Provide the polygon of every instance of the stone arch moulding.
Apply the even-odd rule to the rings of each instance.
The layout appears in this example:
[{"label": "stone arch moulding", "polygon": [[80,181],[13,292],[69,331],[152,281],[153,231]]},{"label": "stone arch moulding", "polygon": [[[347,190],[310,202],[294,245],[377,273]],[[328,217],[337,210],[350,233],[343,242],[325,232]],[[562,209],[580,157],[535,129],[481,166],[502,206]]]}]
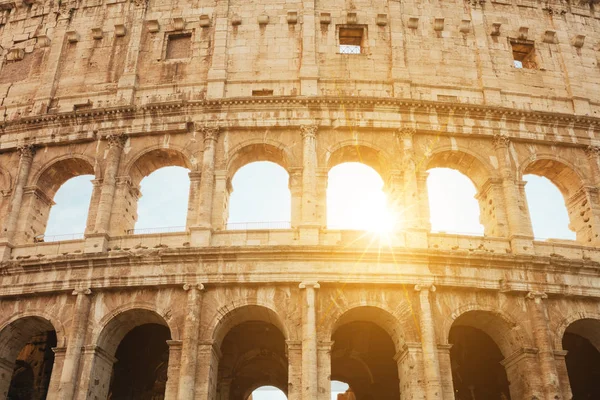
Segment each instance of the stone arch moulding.
[{"label": "stone arch moulding", "polygon": [[566,331],[570,325],[578,321],[587,319],[591,320],[600,321],[600,313],[589,312],[585,311],[578,311],[560,321],[554,328],[549,331],[554,333],[554,350],[563,350],[562,343],[563,338]]},{"label": "stone arch moulding", "polygon": [[422,170],[426,171],[433,168],[447,168],[457,170],[471,180],[479,192],[489,179],[498,177],[497,171],[493,166],[476,154],[467,149],[456,150],[448,146],[444,146],[433,149],[424,160],[422,164]]},{"label": "stone arch moulding", "polygon": [[[34,170],[29,180],[31,185],[37,186],[41,190],[50,198],[53,198],[57,190],[68,180],[74,177],[82,175],[94,175],[97,180],[102,177],[101,169],[93,158],[83,154],[69,154],[62,156],[56,157],[42,164]],[[76,172],[81,171],[81,173]]]},{"label": "stone arch moulding", "polygon": [[[101,348],[113,355],[117,348],[120,342],[129,331],[137,326],[149,323],[153,323],[165,326],[170,330],[172,340],[180,340],[179,328],[173,323],[172,319],[152,305],[147,303],[141,303],[137,302],[121,306],[103,316],[93,329],[91,336],[91,344]],[[143,317],[134,321],[130,318],[136,313],[142,313]],[[115,336],[115,332],[120,332],[119,337]],[[123,324],[123,329],[119,329],[119,324]]]},{"label": "stone arch moulding", "polygon": [[390,172],[393,168],[390,160],[392,159],[391,155],[386,151],[373,143],[358,139],[356,140],[347,140],[339,142],[325,150],[324,156],[325,166],[328,171],[340,164],[348,162],[357,162],[368,166],[374,169],[385,183],[388,180]]},{"label": "stone arch moulding", "polygon": [[[545,177],[558,187],[566,201],[579,190],[583,186],[592,185],[581,172],[579,168],[566,159],[555,154],[541,153],[537,153],[532,155],[521,164],[519,170],[519,179],[522,180],[524,175],[531,174]],[[550,168],[553,170],[549,173],[543,173]]]},{"label": "stone arch moulding", "polygon": [[232,148],[226,151],[225,158],[227,174],[228,178],[232,179],[239,169],[246,165],[254,162],[267,161],[275,163],[285,169],[289,175],[290,168],[297,164],[295,159],[284,143],[270,139],[254,139],[243,141]]},{"label": "stone arch moulding", "polygon": [[139,185],[142,179],[159,169],[164,167],[175,166],[186,168],[191,171],[195,171],[198,167],[198,163],[195,156],[187,149],[171,145],[167,148],[162,145],[157,145],[146,147],[131,156],[131,157],[125,164],[122,170],[122,175],[130,177],[134,186]]},{"label": "stone arch moulding", "polygon": [[[30,310],[30,311],[18,313],[7,320],[0,324],[0,359],[11,359],[15,358],[20,350],[26,344],[30,337],[28,336],[17,338],[21,340],[15,339],[14,331],[20,328],[14,326],[29,322],[39,325],[40,329],[54,330],[56,333],[58,347],[64,347],[66,340],[64,327],[57,317],[40,310]],[[8,329],[12,326],[12,329]]]},{"label": "stone arch moulding", "polygon": [[[330,340],[338,329],[347,323],[359,321],[373,323],[385,331],[390,337],[393,342],[397,353],[402,348],[403,344],[412,340],[406,340],[407,332],[401,331],[405,324],[401,324],[396,316],[383,305],[370,303],[368,304],[355,304],[338,311],[339,312],[332,312],[328,322],[323,324],[323,330],[328,334],[328,340]],[[409,335],[413,329],[407,329]],[[412,335],[409,336],[413,340]]]},{"label": "stone arch moulding", "polygon": [[[500,349],[505,358],[524,347],[533,348],[533,341],[518,323],[516,318],[502,310],[492,307],[487,307],[476,304],[468,304],[458,308],[445,319],[442,330],[442,337],[437,339],[444,344],[448,344],[449,335],[452,327],[457,320],[471,313],[482,313],[491,317],[483,322],[481,318],[472,318],[479,320],[474,324],[469,324],[465,325],[479,329],[488,334]],[[494,330],[486,329],[492,324],[494,324]]]},{"label": "stone arch moulding", "polygon": [[[244,301],[242,300],[219,308],[215,313],[206,329],[206,335],[210,335],[210,339],[214,340],[216,345],[219,346],[229,331],[234,327],[244,322],[254,320],[258,320],[270,323],[279,329],[285,340],[289,340],[290,327],[286,324],[286,320],[282,318],[274,306],[265,302]],[[255,310],[250,311],[251,307]]]}]

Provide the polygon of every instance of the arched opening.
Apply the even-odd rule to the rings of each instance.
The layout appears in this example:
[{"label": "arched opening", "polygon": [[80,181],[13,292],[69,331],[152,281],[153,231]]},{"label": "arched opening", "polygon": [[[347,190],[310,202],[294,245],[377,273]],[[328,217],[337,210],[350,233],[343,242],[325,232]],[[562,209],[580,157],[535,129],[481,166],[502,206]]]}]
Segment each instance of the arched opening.
[{"label": "arched opening", "polygon": [[142,309],[131,309],[116,315],[108,322],[98,337],[93,366],[91,371],[89,393],[89,397],[128,400],[164,399],[170,353],[168,343],[171,338],[171,331],[163,318],[153,311]]},{"label": "arched opening", "polygon": [[[82,238],[85,231],[91,228],[88,213],[92,191],[92,185],[90,181],[94,178],[94,168],[87,160],[80,158],[70,158],[55,162],[42,172],[35,183],[37,191],[30,193],[31,199],[24,235],[27,240],[41,241],[64,240]],[[52,213],[52,220],[48,219]]]},{"label": "arched opening", "polygon": [[95,177],[92,175],[82,175],[70,179],[63,184],[57,191],[54,198],[54,204],[51,208],[45,233],[43,236],[44,241],[66,240],[83,238],[83,234],[89,224],[88,217],[89,207],[93,189],[92,181]]},{"label": "arched opening", "polygon": [[516,357],[507,364],[506,357],[528,346],[521,334],[522,330],[499,314],[488,311],[472,310],[461,314],[452,324],[448,338],[451,345],[450,358],[454,389],[457,400],[483,399],[498,400],[532,398],[539,395],[532,386],[526,383],[526,378],[521,371],[533,371],[537,366],[537,359],[534,354],[525,354],[521,357]]},{"label": "arched opening", "polygon": [[331,380],[331,400],[355,400],[355,396],[353,391],[348,383],[343,382],[335,380]]},{"label": "arched opening", "polygon": [[193,166],[185,154],[175,149],[160,148],[148,151],[139,156],[132,164],[126,167],[126,173],[129,179],[122,179],[117,188],[111,221],[111,231],[115,234],[135,234],[177,232],[184,231],[188,221],[188,211],[189,201],[196,200],[197,192],[191,186],[189,173]]},{"label": "arched opening", "polygon": [[509,385],[505,369],[500,363],[504,358],[498,347],[486,333],[478,329],[467,326],[455,326],[450,330],[449,341],[453,345],[450,352],[451,356],[452,376],[456,400],[468,400],[475,399],[498,400],[510,399]]},{"label": "arched opening", "polygon": [[[217,398],[224,400],[247,400],[259,387],[270,386],[277,388],[287,396],[288,384],[288,360],[286,350],[286,337],[281,328],[281,324],[276,314],[267,308],[259,306],[245,306],[236,309],[224,316],[215,330],[215,339],[219,346],[221,357],[218,364],[217,381]],[[261,396],[268,393],[260,393]]]},{"label": "arched opening", "polygon": [[229,214],[227,229],[289,229],[291,222],[291,195],[289,187],[289,176],[286,170],[278,164],[268,161],[259,161],[247,164],[237,170],[232,180],[232,190],[229,202]]},{"label": "arched opening", "polygon": [[53,348],[57,346],[57,336],[53,326],[49,321],[39,317],[26,317],[15,321],[5,328],[0,334],[0,398],[15,399],[45,399],[48,394],[49,387],[54,364],[54,355]]},{"label": "arched opening", "polygon": [[246,400],[287,400],[287,397],[284,392],[277,388],[272,386],[263,386],[254,390],[252,393]]},{"label": "arched opening", "polygon": [[[528,182],[525,187],[525,191],[535,235],[544,238],[573,239],[573,235],[570,231],[574,232],[576,240],[582,242],[590,242],[595,239],[592,223],[593,217],[590,203],[581,178],[572,168],[558,161],[549,159],[539,159],[525,166],[522,178]],[[554,185],[562,195],[562,201],[553,188]],[[565,220],[565,207],[568,215],[568,225]],[[551,214],[542,214],[546,218],[538,216],[546,210]],[[537,175],[537,179],[527,175]],[[553,218],[546,217],[552,214]]]},{"label": "arched opening", "polygon": [[583,319],[574,322],[566,329],[562,341],[563,350],[567,350],[566,363],[571,389],[573,396],[572,400],[596,399],[600,398],[600,320],[590,319]]},{"label": "arched opening", "polygon": [[109,396],[110,400],[131,400],[164,399],[167,379],[169,352],[167,341],[171,336],[168,328],[158,324],[146,324],[135,327],[127,333],[119,345],[115,355],[117,360],[113,367]]},{"label": "arched opening", "polygon": [[135,224],[134,234],[184,231],[186,226],[190,186],[189,170],[182,167],[174,166],[172,167],[163,167],[151,173],[140,181],[140,190],[141,196],[138,202],[138,218]]},{"label": "arched opening", "polygon": [[[569,216],[562,193],[550,180],[544,177],[529,174],[524,176],[523,180],[527,182],[525,190],[534,235],[536,239],[552,238],[557,239],[576,240],[576,233],[569,229]],[[553,218],[547,218],[550,214]]]},{"label": "arched opening", "polygon": [[394,400],[400,400],[399,386],[398,367],[394,359],[395,353],[394,344],[388,333],[374,323],[365,321],[355,321],[340,326],[335,332],[332,339],[334,343],[331,355],[331,379],[347,382],[357,400],[373,400],[377,399]]},{"label": "arched opening", "polygon": [[336,321],[331,339],[334,343],[331,353],[331,380],[348,384],[348,389],[340,394],[344,400],[380,400],[400,400],[399,368],[398,363],[394,358],[397,352],[397,344],[391,335],[398,326],[396,319],[390,314],[383,310],[375,307],[358,307],[350,310],[345,313]]},{"label": "arched opening", "polygon": [[329,170],[327,189],[327,229],[341,229],[364,230],[375,232],[389,232],[394,228],[396,221],[388,209],[386,195],[383,190],[384,184],[383,180],[376,170],[367,165],[355,162],[344,162],[333,167]]},{"label": "arched opening", "polygon": [[484,228],[480,221],[480,207],[476,198],[477,190],[472,181],[466,176],[457,170],[448,168],[433,168],[428,171],[427,184],[430,214],[431,230],[437,232],[453,233],[475,235],[484,235]]}]

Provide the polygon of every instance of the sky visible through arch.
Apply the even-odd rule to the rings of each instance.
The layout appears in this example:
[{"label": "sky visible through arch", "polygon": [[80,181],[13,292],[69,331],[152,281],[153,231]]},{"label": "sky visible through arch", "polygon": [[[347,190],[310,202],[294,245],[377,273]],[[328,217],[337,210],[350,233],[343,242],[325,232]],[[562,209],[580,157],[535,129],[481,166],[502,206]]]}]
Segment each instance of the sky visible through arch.
[{"label": "sky visible through arch", "polygon": [[[233,191],[230,200],[230,222],[237,223],[281,221],[290,221],[291,203],[287,172],[278,165],[267,162],[257,162],[241,168],[232,179]],[[333,168],[330,173],[328,188],[328,227],[349,228],[345,224],[350,222],[359,226],[371,226],[374,219],[385,218],[386,197],[383,191],[383,181],[373,169],[362,164],[348,163]],[[465,176],[456,171],[442,168],[430,170],[428,182],[432,231],[483,235],[483,228],[479,222],[479,207],[475,195],[476,191],[471,181]],[[185,226],[187,210],[189,183],[188,171],[180,167],[168,167],[156,171],[141,181],[142,197],[138,204],[138,222],[135,229]],[[568,218],[563,197],[556,187],[545,178],[529,175],[523,178],[528,182],[525,188],[535,236],[539,238],[552,238],[575,239],[575,234],[568,229]],[[81,233],[85,230],[87,211],[92,191],[91,175],[72,178],[60,188],[55,197],[56,206],[51,209],[46,236]],[[285,395],[276,388],[261,388],[253,393],[253,400],[285,400]],[[338,393],[343,393],[347,386],[336,382],[332,388],[332,400],[336,400]],[[404,217],[411,218],[409,209]]]}]

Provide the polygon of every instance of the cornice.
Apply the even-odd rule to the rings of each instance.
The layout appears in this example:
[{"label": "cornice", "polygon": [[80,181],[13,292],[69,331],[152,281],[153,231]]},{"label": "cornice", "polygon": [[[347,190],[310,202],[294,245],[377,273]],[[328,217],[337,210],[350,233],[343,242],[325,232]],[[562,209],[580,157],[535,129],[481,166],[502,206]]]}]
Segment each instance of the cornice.
[{"label": "cornice", "polygon": [[366,106],[373,106],[395,108],[405,108],[415,112],[468,112],[474,115],[481,115],[488,119],[520,120],[524,118],[531,120],[538,120],[547,123],[577,124],[583,126],[600,125],[600,118],[556,112],[519,110],[503,107],[473,104],[374,97],[294,97],[288,96],[282,97],[274,96],[266,98],[245,97],[189,101],[185,100],[153,103],[141,105],[130,105],[107,108],[89,109],[69,112],[21,117],[17,119],[0,123],[0,135],[8,130],[16,130],[42,126],[57,126],[73,123],[81,124],[83,119],[90,119],[90,124],[95,119],[101,117],[110,119],[115,118],[138,118],[149,112],[178,113],[183,109],[210,113],[225,107],[235,108],[240,107],[246,108],[255,106],[259,108],[265,105],[277,105],[277,109],[281,109],[282,104],[294,107],[307,107],[327,105],[344,105],[358,108]]}]

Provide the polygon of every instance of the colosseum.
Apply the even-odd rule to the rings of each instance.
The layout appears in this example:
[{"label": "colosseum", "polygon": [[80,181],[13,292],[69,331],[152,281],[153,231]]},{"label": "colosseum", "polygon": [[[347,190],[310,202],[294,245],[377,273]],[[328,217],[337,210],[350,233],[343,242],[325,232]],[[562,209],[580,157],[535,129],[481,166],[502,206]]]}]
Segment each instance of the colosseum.
[{"label": "colosseum", "polygon": [[[249,400],[261,386],[276,387],[291,400],[475,400],[541,400],[600,399],[600,5],[597,0],[316,0],[0,0],[0,399]],[[389,204],[406,218],[381,246],[363,231],[328,228],[326,196],[330,169],[356,161],[374,169],[382,179]],[[291,211],[289,227],[228,229],[233,175],[249,163],[269,161],[288,172]],[[141,179],[169,165],[188,169],[190,184],[185,228],[169,232],[136,232]],[[454,169],[469,178],[475,188],[483,236],[432,231],[427,171],[437,168]],[[575,240],[540,240],[534,237],[524,175],[547,177],[561,192]],[[83,236],[53,239],[44,236],[56,193],[69,179],[85,174],[95,177]],[[332,381],[347,384],[347,393],[332,393]]]}]

